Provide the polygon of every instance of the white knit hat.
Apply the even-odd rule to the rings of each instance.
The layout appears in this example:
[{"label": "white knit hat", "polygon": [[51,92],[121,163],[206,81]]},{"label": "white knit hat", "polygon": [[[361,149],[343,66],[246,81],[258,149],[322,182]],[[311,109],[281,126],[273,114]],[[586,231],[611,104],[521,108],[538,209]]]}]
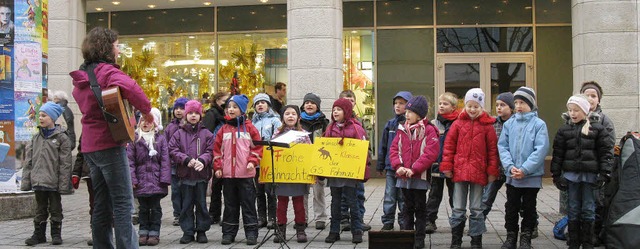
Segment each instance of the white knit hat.
[{"label": "white knit hat", "polygon": [[573,96],[572,96],[568,99],[567,106],[570,104],[574,104],[578,106],[585,114],[588,114],[590,109],[590,104],[587,98],[583,95],[575,95]]},{"label": "white knit hat", "polygon": [[477,102],[484,110],[485,102],[485,95],[483,91],[479,88],[473,88],[469,90],[468,91],[465,95],[465,97],[464,102],[466,106],[466,103],[470,101],[474,101]]},{"label": "white knit hat", "polygon": [[155,108],[152,108],[150,112],[154,117],[154,122],[156,127],[158,131],[162,131],[163,130],[162,121],[162,117],[161,113],[159,109],[154,107]]}]

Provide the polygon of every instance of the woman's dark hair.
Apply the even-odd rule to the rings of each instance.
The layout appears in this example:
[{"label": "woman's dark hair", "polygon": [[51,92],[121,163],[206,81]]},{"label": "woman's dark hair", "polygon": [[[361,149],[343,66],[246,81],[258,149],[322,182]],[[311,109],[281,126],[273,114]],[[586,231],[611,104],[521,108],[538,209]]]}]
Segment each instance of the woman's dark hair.
[{"label": "woman's dark hair", "polygon": [[229,96],[230,94],[229,92],[219,91],[210,97],[210,105],[217,108],[224,109],[224,107],[217,104],[217,101],[221,99],[226,96]]},{"label": "woman's dark hair", "polygon": [[118,40],[118,36],[117,32],[112,30],[101,27],[97,27],[90,30],[83,41],[81,50],[83,57],[86,62],[97,62],[101,61],[109,63],[115,63],[115,57],[113,49],[113,43]]}]

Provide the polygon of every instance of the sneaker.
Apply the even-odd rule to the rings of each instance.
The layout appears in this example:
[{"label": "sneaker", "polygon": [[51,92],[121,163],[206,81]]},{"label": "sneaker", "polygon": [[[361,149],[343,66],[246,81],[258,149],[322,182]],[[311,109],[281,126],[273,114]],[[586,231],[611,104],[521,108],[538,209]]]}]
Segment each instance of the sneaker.
[{"label": "sneaker", "polygon": [[381,230],[382,231],[392,231],[394,229],[394,225],[391,223],[386,223],[388,224],[384,224]]},{"label": "sneaker", "polygon": [[147,242],[147,246],[155,246],[159,244],[159,237],[157,236],[149,236]]},{"label": "sneaker", "polygon": [[179,241],[180,244],[188,244],[194,241],[194,236],[184,235],[183,235]]},{"label": "sneaker", "polygon": [[198,239],[196,239],[198,243],[208,243],[208,239],[206,235],[206,232],[197,232],[197,236],[196,238]]},{"label": "sneaker", "polygon": [[180,225],[179,222],[179,217],[174,217],[172,225],[174,226],[178,226]]},{"label": "sneaker", "polygon": [[363,223],[362,228],[363,231],[367,231],[371,230],[372,227],[370,225]]},{"label": "sneaker", "polygon": [[247,245],[256,245],[257,243],[257,237],[253,237],[253,236],[251,237],[247,237],[246,244]]},{"label": "sneaker", "polygon": [[339,233],[328,233],[330,234],[326,237],[325,242],[328,243],[333,243],[340,240],[340,236]]},{"label": "sneaker", "polygon": [[148,235],[140,235],[139,238],[139,245],[142,246],[147,245],[148,241]]},{"label": "sneaker", "polygon": [[222,237],[221,244],[226,245],[228,245],[234,242],[235,241],[234,237],[233,237],[230,235],[223,235]]},{"label": "sneaker", "polygon": [[417,249],[425,248],[425,243],[424,239],[418,239],[416,240],[415,241],[414,248]]},{"label": "sneaker", "polygon": [[437,229],[437,227],[435,223],[436,222],[428,221],[426,225],[426,234],[433,234]]},{"label": "sneaker", "polygon": [[325,229],[326,225],[325,221],[316,221],[315,226],[317,230],[321,230]]},{"label": "sneaker", "polygon": [[352,243],[359,244],[357,243],[362,243],[363,241],[363,235],[362,231],[358,231],[360,232],[354,232],[352,235]]}]

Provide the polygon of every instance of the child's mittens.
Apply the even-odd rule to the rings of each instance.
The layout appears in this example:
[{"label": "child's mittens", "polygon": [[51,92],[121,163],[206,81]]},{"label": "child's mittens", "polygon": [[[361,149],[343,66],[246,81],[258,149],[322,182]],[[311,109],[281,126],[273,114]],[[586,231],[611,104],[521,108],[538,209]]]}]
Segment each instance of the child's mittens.
[{"label": "child's mittens", "polygon": [[158,153],[155,149],[151,149],[149,152],[149,156],[153,156],[152,157],[158,154]]},{"label": "child's mittens", "polygon": [[554,184],[558,189],[562,191],[566,191],[568,189],[568,185],[567,181],[564,177],[560,176],[555,176],[557,177],[553,177],[553,182]]},{"label": "child's mittens", "polygon": [[75,175],[73,175],[72,178],[72,185],[74,189],[78,189],[79,188],[80,178],[79,176]]}]

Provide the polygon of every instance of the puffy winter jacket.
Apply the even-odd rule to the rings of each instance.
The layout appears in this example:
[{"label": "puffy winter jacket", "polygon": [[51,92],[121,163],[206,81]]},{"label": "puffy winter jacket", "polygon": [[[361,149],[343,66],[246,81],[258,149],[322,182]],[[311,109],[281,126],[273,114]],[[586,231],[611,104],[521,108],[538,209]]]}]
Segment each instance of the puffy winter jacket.
[{"label": "puffy winter jacket", "polygon": [[[212,133],[209,131],[200,123],[193,125],[186,123],[182,125],[181,129],[175,132],[169,144],[169,153],[173,162],[177,165],[177,170],[176,174],[180,179],[199,180],[209,180],[212,175],[211,165],[212,159],[213,142],[214,140]],[[193,168],[188,167],[188,164],[191,159],[195,159],[203,163],[205,167],[201,171],[197,171]]]},{"label": "puffy winter jacket", "polygon": [[314,120],[309,120],[301,119],[300,123],[304,130],[311,133],[309,134],[310,138],[313,143],[315,137],[319,137],[323,136],[323,135],[326,130],[329,123],[329,121],[326,117],[321,111],[320,114],[318,118]]},{"label": "puffy winter jacket", "polygon": [[[506,176],[511,178],[511,167],[515,167],[523,171],[525,177],[544,175],[544,163],[549,147],[548,131],[545,122],[538,117],[537,112],[534,111],[525,113],[517,113],[504,123],[498,144],[500,158]],[[515,180],[514,186],[526,179]]]},{"label": "puffy winter jacket", "polygon": [[404,167],[412,170],[414,174],[412,178],[428,179],[423,173],[429,173],[428,170],[437,159],[440,149],[438,135],[438,129],[425,118],[419,122],[419,127],[415,128],[411,131],[406,125],[401,125],[398,129],[392,144],[389,157],[394,170]]},{"label": "puffy winter jacket", "polygon": [[452,125],[448,132],[444,146],[443,155],[443,159],[440,166],[442,172],[453,171],[453,182],[470,182],[481,185],[486,185],[488,175],[499,176],[498,165],[497,138],[493,125],[496,120],[485,112],[480,114],[477,118],[472,120],[467,113],[463,111]]},{"label": "puffy winter jacket", "polygon": [[215,171],[222,170],[222,178],[253,178],[255,175],[255,169],[248,170],[247,165],[251,162],[254,166],[258,166],[263,153],[263,147],[259,145],[254,145],[252,140],[262,140],[259,133],[249,120],[245,120],[243,124],[240,124],[236,127],[229,124],[223,125],[218,132],[215,139],[215,145],[213,149],[214,161],[214,167]]},{"label": "puffy winter jacket", "polygon": [[280,117],[269,108],[268,112],[258,114],[257,112],[252,118],[252,123],[259,132],[262,140],[270,140],[276,130],[281,126],[282,126],[282,122],[280,121]]},{"label": "puffy winter jacket", "polygon": [[563,171],[597,173],[610,174],[614,156],[612,153],[614,145],[610,139],[609,132],[601,123],[601,116],[594,112],[591,112],[588,117],[590,123],[589,134],[587,135],[582,134],[581,130],[587,121],[582,121],[578,123],[573,123],[566,112],[562,115],[566,122],[563,126],[561,126],[556,134],[553,145],[553,158],[551,164],[551,171],[554,177],[560,176]]},{"label": "puffy winter jacket", "polygon": [[[81,120],[83,137],[81,143],[82,153],[94,152],[115,147],[120,145],[113,140],[108,125],[98,104],[97,100],[90,87],[90,83],[87,73],[82,70],[77,70],[69,73],[73,80],[74,89],[72,93],[83,115]],[[126,74],[120,70],[118,65],[105,63],[100,63],[94,70],[98,83],[101,89],[106,89],[112,87],[118,86],[123,98],[128,100],[134,107],[142,113],[149,113],[151,109],[150,102],[138,84]]]},{"label": "puffy winter jacket", "polygon": [[397,131],[401,125],[405,122],[405,115],[398,115],[388,121],[382,133],[382,137],[380,141],[380,144],[378,152],[378,162],[376,167],[378,171],[389,170],[394,170],[389,156],[390,154],[390,148],[393,146],[395,137],[397,136]]},{"label": "puffy winter jacket", "polygon": [[61,126],[56,126],[55,131],[46,139],[41,131],[33,137],[31,141],[26,148],[26,156],[22,174],[21,191],[38,190],[52,190],[60,192],[62,194],[67,194],[71,193],[71,183],[72,159],[71,152],[73,148],[71,145],[71,141]]},{"label": "puffy winter jacket", "polygon": [[179,130],[183,122],[182,119],[179,119],[175,118],[169,122],[164,130],[164,135],[167,142],[168,144],[175,133],[175,132]]},{"label": "puffy winter jacket", "polygon": [[205,112],[205,115],[203,119],[203,124],[207,129],[213,133],[215,138],[218,129],[224,124],[224,110],[220,109],[217,107],[212,107]]},{"label": "puffy winter jacket", "polygon": [[131,171],[132,185],[137,186],[134,190],[135,197],[142,196],[146,196],[155,194],[168,195],[167,187],[171,182],[171,172],[168,145],[164,136],[156,133],[153,146],[157,153],[155,156],[149,156],[149,148],[146,141],[137,134],[134,142],[130,143],[127,148],[127,153]]}]

